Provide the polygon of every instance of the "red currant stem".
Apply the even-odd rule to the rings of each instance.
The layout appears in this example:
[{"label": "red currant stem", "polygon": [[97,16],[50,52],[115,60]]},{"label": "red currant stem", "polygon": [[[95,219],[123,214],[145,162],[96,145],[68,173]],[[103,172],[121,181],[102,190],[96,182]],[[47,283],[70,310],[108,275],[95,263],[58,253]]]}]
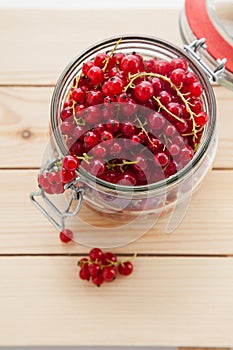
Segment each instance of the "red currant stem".
[{"label": "red currant stem", "polygon": [[[192,133],[185,133],[181,135],[184,136],[186,137],[187,136],[192,136],[193,135],[193,131]],[[201,129],[196,130],[196,133],[198,133],[202,131],[203,131],[204,127],[199,128]]]},{"label": "red currant stem", "polygon": [[155,146],[153,142],[150,138],[148,134],[148,133],[144,127],[143,123],[141,121],[137,115],[136,119],[139,123],[141,128],[145,134],[152,146]]},{"label": "red currant stem", "polygon": [[79,117],[81,118],[76,118],[75,113],[74,113],[73,117],[76,124],[76,125],[80,126],[78,125],[84,126],[85,124],[85,120],[84,122],[83,118]]},{"label": "red currant stem", "polygon": [[74,83],[73,87],[75,90],[78,86],[80,79],[83,74],[82,75],[82,70],[79,75],[75,78],[75,85]]},{"label": "red currant stem", "polygon": [[120,261],[118,264],[119,265],[123,265],[127,262],[129,261],[133,261],[137,256],[137,253],[133,253],[135,254],[129,259]]},{"label": "red currant stem", "polygon": [[168,144],[168,140],[165,134],[160,135],[163,136],[164,142],[163,151],[165,151],[166,147]]},{"label": "red currant stem", "polygon": [[85,120],[84,122],[83,118],[79,117],[81,118],[76,118],[75,113],[75,104],[76,104],[74,100],[73,103],[71,107],[69,108],[72,109],[73,113],[73,117],[76,124],[79,125],[85,125]]},{"label": "red currant stem", "polygon": [[123,160],[123,162],[121,163],[113,164],[109,163],[106,159],[105,161],[108,169],[112,169],[117,166],[119,166],[120,167],[122,172],[123,172],[123,166],[128,165],[130,165],[138,163],[139,160],[131,161]]},{"label": "red currant stem", "polygon": [[161,103],[160,98],[153,96],[152,98],[156,101],[161,109],[162,109],[167,113],[177,120],[183,123],[184,123],[184,120],[183,120],[171,112]]},{"label": "red currant stem", "polygon": [[[81,73],[76,77],[75,78],[75,84],[72,84],[72,88],[75,89],[78,87],[79,81],[82,75],[83,75],[81,70]],[[68,95],[68,98],[69,100],[72,94],[72,90],[71,88]]]},{"label": "red currant stem", "polygon": [[121,37],[116,43],[113,48],[108,57],[106,58],[104,67],[103,68],[103,72],[105,72],[108,65],[110,59],[113,55],[118,46],[121,42],[123,39],[123,37]]}]

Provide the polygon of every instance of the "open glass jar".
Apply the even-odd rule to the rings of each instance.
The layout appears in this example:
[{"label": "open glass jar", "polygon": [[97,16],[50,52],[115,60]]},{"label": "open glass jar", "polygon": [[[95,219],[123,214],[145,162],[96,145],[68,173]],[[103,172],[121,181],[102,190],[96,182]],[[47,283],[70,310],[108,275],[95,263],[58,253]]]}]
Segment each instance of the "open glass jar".
[{"label": "open glass jar", "polygon": [[[60,231],[66,227],[74,231],[74,241],[90,246],[111,247],[128,244],[138,238],[147,231],[160,219],[166,217],[165,232],[169,233],[173,231],[184,217],[192,195],[212,166],[217,146],[216,107],[214,94],[207,75],[199,64],[191,57],[192,47],[186,47],[186,52],[172,44],[154,37],[127,35],[122,38],[116,37],[106,39],[90,47],[73,60],[65,69],[58,80],[52,97],[50,126],[51,138],[44,154],[40,174],[46,171],[59,171],[64,157],[70,153],[70,147],[78,140],[73,138],[72,145],[67,143],[67,138],[61,125],[61,114],[70,92],[70,88],[81,74],[84,63],[92,61],[98,53],[111,53],[114,47],[114,55],[120,52],[127,55],[135,52],[146,59],[155,59],[169,62],[177,58],[185,59],[188,64],[188,71],[194,73],[203,87],[203,92],[201,98],[202,107],[208,116],[208,121],[203,128],[200,142],[192,159],[184,164],[171,176],[166,176],[162,166],[150,169],[146,176],[150,177],[151,172],[158,172],[157,181],[150,181],[141,185],[136,185],[119,182],[113,183],[94,175],[93,171],[85,166],[93,155],[85,154],[87,162],[82,163],[75,172],[75,176],[65,184],[62,190],[55,193],[43,190],[43,186],[39,185],[39,191],[31,194],[32,201],[36,206],[53,224]],[[95,225],[77,214],[83,204],[97,212],[100,218],[101,224]],[[139,102],[140,112],[145,121],[152,107]],[[117,138],[121,140],[124,151],[128,147],[125,143],[125,138]],[[129,152],[125,158],[130,163],[133,155]],[[91,129],[82,125],[84,129],[82,137]],[[138,143],[139,153],[144,151],[145,147]],[[136,147],[133,141],[126,138],[129,145]],[[119,101],[110,105],[118,109]],[[105,155],[108,162],[114,157]],[[143,127],[137,123],[135,127]],[[175,91],[179,93],[179,87]],[[105,222],[109,222],[106,228]],[[124,102],[120,102],[123,107]]]}]

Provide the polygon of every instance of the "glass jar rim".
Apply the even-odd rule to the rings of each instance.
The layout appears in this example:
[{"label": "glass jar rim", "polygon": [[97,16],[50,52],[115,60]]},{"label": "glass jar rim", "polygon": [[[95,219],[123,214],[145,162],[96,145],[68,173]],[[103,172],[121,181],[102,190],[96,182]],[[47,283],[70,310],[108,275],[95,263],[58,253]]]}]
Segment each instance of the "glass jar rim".
[{"label": "glass jar rim", "polygon": [[70,62],[65,68],[61,74],[57,82],[52,96],[50,112],[53,138],[57,147],[64,157],[67,153],[67,149],[62,139],[59,129],[57,122],[56,124],[59,101],[68,77],[74,72],[76,67],[84,62],[91,54],[96,53],[101,49],[111,49],[122,36],[124,38],[119,45],[117,50],[124,49],[129,43],[146,44],[151,45],[155,47],[163,49],[171,53],[177,57],[182,57],[186,59],[194,72],[197,74],[205,92],[208,100],[208,105],[212,107],[210,120],[207,125],[208,130],[204,134],[200,145],[191,161],[183,168],[173,175],[160,181],[151,184],[139,186],[125,186],[108,182],[96,177],[83,169],[79,171],[80,175],[91,182],[96,184],[104,188],[121,192],[132,192],[132,187],[135,192],[147,192],[153,190],[161,190],[167,187],[176,184],[192,172],[192,171],[202,159],[211,142],[216,126],[216,103],[214,93],[207,76],[198,65],[184,50],[169,42],[156,37],[145,35],[135,35],[128,34],[121,36],[114,36],[101,40],[85,49]]}]

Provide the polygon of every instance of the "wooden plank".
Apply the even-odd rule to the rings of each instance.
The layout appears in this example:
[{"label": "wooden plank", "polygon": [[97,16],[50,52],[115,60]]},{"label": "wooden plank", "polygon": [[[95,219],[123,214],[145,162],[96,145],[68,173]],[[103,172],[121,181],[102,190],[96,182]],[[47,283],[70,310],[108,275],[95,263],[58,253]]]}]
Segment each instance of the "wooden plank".
[{"label": "wooden plank", "polygon": [[233,137],[231,131],[232,130],[231,125],[233,124],[232,111],[233,95],[232,91],[226,89],[222,87],[215,87],[214,90],[216,98],[217,104],[217,115],[219,135],[219,144],[215,162],[214,165],[217,167],[233,168]]},{"label": "wooden plank", "polygon": [[[53,88],[45,87],[0,87],[0,147],[6,151],[0,153],[0,167],[14,168],[17,167],[39,167],[41,162],[42,154],[48,141],[48,130],[50,102]],[[233,121],[231,112],[231,108],[233,99],[231,92],[221,87],[216,87],[215,91],[218,103],[219,146],[214,166],[220,168],[233,168],[233,139],[231,131],[233,128]]]},{"label": "wooden plank", "polygon": [[52,89],[47,87],[39,88],[18,88],[14,87],[10,88],[4,87],[0,89],[0,143],[2,151],[0,155],[0,163],[1,167],[36,167],[40,166],[42,155],[49,138],[48,132],[50,99],[52,93]]},{"label": "wooden plank", "polygon": [[[163,233],[165,225],[165,218],[158,223],[139,240],[127,246],[113,249],[114,251],[133,254],[133,252],[159,254],[184,254],[233,255],[233,237],[232,233],[233,225],[233,188],[232,183],[233,171],[213,171],[207,178],[197,193],[193,195],[190,207],[183,221],[177,229],[170,235]],[[0,199],[1,215],[0,238],[0,254],[73,254],[87,252],[87,248],[75,243],[66,245],[59,242],[57,231],[50,224],[29,201],[29,192],[36,189],[36,171],[30,170],[12,171],[2,170],[0,173],[1,195]],[[79,216],[83,221],[77,220],[74,225],[77,239],[88,244],[92,238],[96,238],[98,243],[104,238],[104,243],[109,242],[109,246],[113,246],[113,239],[108,240],[111,232],[96,231],[93,237],[89,228],[85,223],[98,227],[112,228],[112,222],[83,206]],[[139,225],[130,225],[127,233],[121,234],[124,227],[119,224],[119,237],[125,240],[125,234],[127,239],[137,238],[143,231]]]},{"label": "wooden plank", "polygon": [[107,37],[124,33],[132,34],[140,33],[157,36],[178,44],[182,44],[181,43],[178,27],[179,10],[175,10],[139,9],[135,10],[129,9],[116,10],[104,9],[87,10],[83,9],[69,10],[0,10],[0,37],[1,45],[5,48],[1,52],[0,75],[0,84],[50,84],[55,82],[63,69],[76,55],[90,45],[98,41]]},{"label": "wooden plank", "polygon": [[90,283],[79,280],[76,276],[76,257],[11,257],[9,258],[0,258],[0,278],[1,282],[0,297],[0,307],[1,311],[0,326],[1,332],[0,345],[4,346],[49,345],[101,345],[119,345],[215,347],[230,347],[233,343],[233,334],[232,330],[233,320],[233,258],[137,258],[134,263],[135,269],[134,274],[127,278],[118,278],[112,283],[96,288]]}]

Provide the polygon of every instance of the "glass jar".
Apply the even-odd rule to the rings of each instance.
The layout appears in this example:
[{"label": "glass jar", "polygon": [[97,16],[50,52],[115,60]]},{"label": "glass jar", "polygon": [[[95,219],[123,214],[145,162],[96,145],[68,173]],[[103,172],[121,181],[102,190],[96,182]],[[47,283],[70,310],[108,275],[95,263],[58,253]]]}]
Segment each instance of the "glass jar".
[{"label": "glass jar", "polygon": [[[171,233],[183,219],[193,193],[197,189],[212,166],[217,146],[216,105],[214,94],[207,75],[196,61],[190,55],[190,49],[186,52],[171,43],[154,37],[126,35],[116,48],[116,52],[132,53],[136,52],[147,58],[155,57],[167,61],[177,57],[185,58],[189,65],[189,69],[196,74],[203,87],[202,101],[204,109],[207,113],[209,118],[204,130],[200,144],[193,158],[186,166],[170,177],[151,184],[140,186],[128,186],[110,183],[92,175],[82,167],[76,172],[77,178],[66,186],[66,191],[59,195],[48,195],[40,188],[39,192],[31,193],[31,199],[37,207],[53,224],[58,229],[71,228],[75,235],[74,240],[82,244],[90,246],[110,247],[121,246],[133,241],[149,230],[159,220],[165,217],[165,225],[164,232]],[[41,169],[49,169],[60,159],[68,153],[68,149],[61,132],[60,123],[60,115],[70,87],[73,81],[80,73],[84,62],[92,60],[98,52],[110,52],[120,37],[112,37],[104,40],[90,47],[79,55],[65,68],[56,85],[51,102],[51,116],[50,121],[51,139],[44,154]],[[97,225],[82,216],[82,219],[78,213],[83,204],[95,211],[100,218]],[[42,202],[38,201],[38,197],[42,197]]]}]

